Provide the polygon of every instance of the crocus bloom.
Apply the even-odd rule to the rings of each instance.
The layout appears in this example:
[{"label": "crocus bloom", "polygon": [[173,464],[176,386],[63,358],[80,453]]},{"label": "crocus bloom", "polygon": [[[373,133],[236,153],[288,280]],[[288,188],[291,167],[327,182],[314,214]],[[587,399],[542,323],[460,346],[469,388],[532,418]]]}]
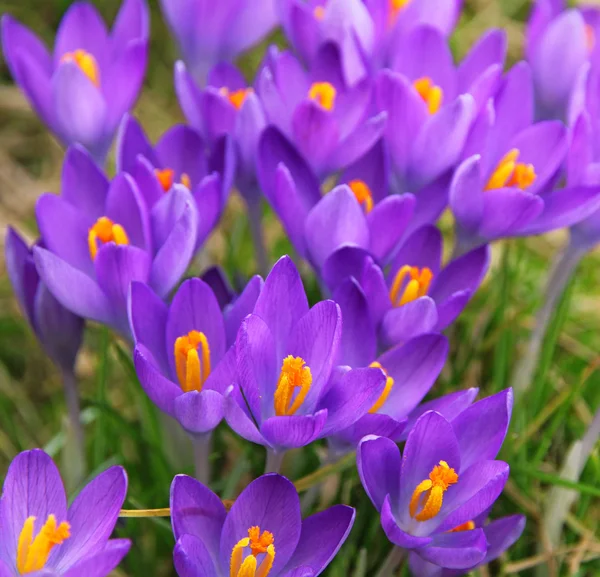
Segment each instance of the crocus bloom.
[{"label": "crocus bloom", "polygon": [[85,575],[89,577],[105,577],[115,569],[130,548],[130,541],[126,539],[110,539],[127,492],[127,477],[122,467],[114,466],[100,474],[85,486],[68,508],[64,487],[58,470],[50,457],[41,450],[35,449],[18,454],[10,465],[5,479],[0,507],[0,574],[4,577],[19,577],[23,575],[78,577]]},{"label": "crocus bloom", "polygon": [[232,62],[237,56],[257,43],[273,29],[278,23],[276,0],[221,0],[215,3],[208,3],[204,0],[160,0],[163,13],[179,46],[181,55],[191,73],[201,85],[204,85],[209,68],[222,61]]},{"label": "crocus bloom", "polygon": [[147,282],[163,298],[175,286],[189,265],[195,248],[197,213],[191,193],[180,185],[150,211],[134,180],[127,174],[121,173],[110,183],[88,155],[79,147],[72,147],[67,153],[63,167],[61,196],[46,194],[41,196],[36,206],[37,222],[46,248],[36,247],[33,251],[37,270],[50,291],[60,303],[75,314],[112,326],[126,336],[130,334],[127,313],[129,286],[132,280]]},{"label": "crocus bloom", "polygon": [[[216,145],[211,158],[207,158],[205,144],[202,138],[194,129],[181,125],[177,125],[166,131],[154,146],[149,141],[140,124],[132,116],[126,116],[120,131],[117,146],[117,172],[127,172],[134,177],[148,207],[159,212],[173,211],[175,199],[170,202],[164,198],[166,193],[172,192],[176,183],[190,191],[196,204],[198,213],[198,232],[196,240],[196,250],[200,248],[217,223],[222,213],[231,187],[235,170],[235,160],[231,142],[227,139],[223,139]],[[180,205],[179,211],[183,210],[186,205]]]},{"label": "crocus bloom", "polygon": [[140,382],[150,398],[161,410],[177,419],[185,430],[193,434],[209,433],[223,418],[224,404],[222,394],[234,381],[235,369],[235,355],[231,348],[243,318],[252,311],[262,287],[261,277],[254,277],[240,296],[221,311],[218,300],[209,285],[199,279],[191,279],[184,282],[174,296],[170,305],[166,305],[146,284],[134,282],[131,288],[130,313],[132,330],[135,340],[134,362]]},{"label": "crocus bloom", "polygon": [[536,234],[571,225],[591,214],[598,205],[598,188],[593,186],[571,186],[558,190],[554,189],[568,146],[566,128],[558,121],[545,121],[533,124],[533,97],[529,67],[524,63],[515,66],[507,76],[490,110],[483,110],[478,122],[481,129],[469,146],[481,152],[466,159],[457,170],[450,188],[450,206],[456,219],[459,247],[461,251],[498,238]]},{"label": "crocus bloom", "polygon": [[2,43],[4,56],[15,82],[19,85],[42,120],[66,147],[76,142],[87,148],[97,162],[103,163],[121,119],[133,106],[143,81],[147,60],[149,17],[145,0],[124,0],[112,30],[108,31],[101,17],[89,2],[76,2],[71,5],[62,21],[56,37],[53,56],[49,53],[44,45],[32,32],[8,15],[2,18]]},{"label": "crocus bloom", "polygon": [[212,577],[315,577],[325,569],[343,544],[351,529],[355,518],[355,509],[339,504],[302,520],[299,497],[293,484],[283,476],[268,474],[256,479],[243,490],[228,513],[217,495],[198,481],[183,475],[176,476],[172,482],[170,503],[172,525],[175,538],[174,563],[179,576]]},{"label": "crocus bloom", "polygon": [[64,371],[71,373],[81,344],[84,325],[83,319],[69,311],[58,302],[41,280],[34,264],[33,251],[16,231],[9,227],[5,243],[5,253],[7,272],[20,307],[44,349],[53,362]]},{"label": "crocus bloom", "polygon": [[183,62],[177,62],[175,68],[175,87],[180,106],[189,124],[203,135],[204,139],[212,147],[217,140],[224,135],[230,135],[235,143],[237,162],[236,186],[250,205],[260,200],[260,193],[256,179],[256,152],[259,137],[267,123],[262,106],[253,88],[248,86],[238,69],[227,63],[221,63],[210,70],[205,89],[199,88]]},{"label": "crocus bloom", "polygon": [[508,464],[494,459],[500,448],[507,431],[512,407],[512,392],[504,391],[470,406],[451,422],[437,412],[429,411],[421,416],[408,436],[402,458],[398,447],[392,440],[382,437],[370,436],[361,441],[357,454],[357,465],[362,483],[373,504],[381,514],[381,524],[389,540],[397,546],[412,551],[428,562],[448,569],[468,569],[485,560],[488,548],[484,530],[476,525],[479,516],[486,514],[501,492],[508,477],[509,469]]},{"label": "crocus bloom", "polygon": [[386,381],[383,373],[378,367],[352,370],[348,367],[333,368],[340,340],[342,327],[339,307],[331,300],[319,302],[310,310],[300,276],[291,259],[283,257],[274,266],[256,303],[254,312],[243,321],[236,340],[237,374],[237,386],[229,390],[225,415],[229,424],[238,434],[255,443],[265,445],[274,453],[280,453],[286,449],[306,445],[318,438],[327,436],[350,425],[367,411],[382,393]]},{"label": "crocus bloom", "polygon": [[321,65],[313,67],[308,74],[289,52],[277,52],[276,48],[271,48],[258,80],[257,87],[267,118],[271,124],[275,125],[298,150],[318,177],[323,178],[357,160],[378,140],[384,129],[386,117],[384,113],[369,117],[371,90],[370,82],[364,81],[351,88],[347,88],[340,77],[338,59],[335,52],[326,47],[320,57]]}]

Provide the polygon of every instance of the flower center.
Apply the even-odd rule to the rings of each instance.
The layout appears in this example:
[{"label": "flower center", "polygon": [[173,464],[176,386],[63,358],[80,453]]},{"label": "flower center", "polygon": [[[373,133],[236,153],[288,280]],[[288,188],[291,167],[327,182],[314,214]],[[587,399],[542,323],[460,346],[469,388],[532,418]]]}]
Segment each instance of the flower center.
[{"label": "flower center", "polygon": [[325,10],[324,6],[316,6],[314,9],[313,13],[315,17],[317,20],[321,20],[324,18]]},{"label": "flower center", "polygon": [[[155,175],[159,182],[164,192],[168,192],[172,188],[174,181],[174,177],[175,173],[173,169],[165,168],[167,169],[155,169],[154,171]],[[191,190],[191,182],[189,176],[183,172],[180,179],[180,183],[190,190]]]},{"label": "flower center", "polygon": [[585,36],[586,46],[589,52],[592,52],[595,46],[596,40],[594,28],[590,24],[586,24],[584,28],[585,32]]},{"label": "flower center", "polygon": [[[398,307],[415,300],[426,295],[429,289],[433,275],[432,271],[427,267],[422,268],[405,265],[399,269],[394,279],[389,295],[393,306]],[[404,282],[408,279],[408,282]]]},{"label": "flower center", "polygon": [[204,384],[210,375],[211,369],[210,350],[208,340],[204,333],[194,330],[183,336],[177,338],[174,345],[174,352],[176,371],[181,388],[185,393],[194,390],[201,391]]},{"label": "flower center", "polygon": [[234,91],[230,91],[227,87],[221,87],[219,91],[232,105],[238,111],[242,106],[246,98],[249,94],[253,92],[252,88],[239,89]]},{"label": "flower center", "polygon": [[38,571],[44,568],[52,550],[55,546],[61,544],[70,537],[70,525],[66,522],[62,522],[58,527],[55,515],[49,515],[45,523],[34,539],[34,526],[36,518],[32,516],[27,518],[20,533],[18,541],[17,558],[16,563],[19,574],[22,575]]},{"label": "flower center", "polygon": [[458,483],[458,474],[444,461],[440,461],[432,470],[429,475],[429,478],[424,480],[415,488],[409,504],[409,509],[410,515],[418,521],[426,521],[435,517],[439,512],[442,506],[443,500],[443,495],[450,486]]},{"label": "flower center", "polygon": [[430,114],[435,114],[439,109],[442,103],[443,97],[443,92],[441,88],[433,83],[432,79],[428,77],[423,77],[413,81],[413,86],[419,94],[422,99],[426,104]]},{"label": "flower center", "polygon": [[316,102],[326,110],[332,110],[334,106],[336,95],[336,90],[334,86],[327,82],[317,82],[312,84],[309,90],[308,97]]},{"label": "flower center", "polygon": [[86,76],[96,87],[100,87],[100,72],[96,61],[93,55],[82,49],[78,49],[71,52],[67,52],[61,57],[60,62],[70,62],[75,63]]},{"label": "flower center", "polygon": [[[275,555],[274,538],[273,534],[268,531],[261,531],[259,526],[252,526],[248,531],[248,537],[241,539],[234,547],[232,551],[230,563],[230,577],[266,577],[269,573],[272,567]],[[245,549],[250,548],[250,554],[244,558]],[[262,556],[260,560],[257,557]]]},{"label": "flower center", "polygon": [[99,247],[99,242],[105,244],[109,242],[113,242],[118,245],[129,245],[129,240],[124,228],[120,225],[115,223],[107,217],[104,216],[99,218],[93,226],[89,229],[88,236],[88,245],[91,258],[95,260]]},{"label": "flower center", "polygon": [[348,183],[351,190],[354,194],[359,204],[363,205],[366,213],[368,214],[373,208],[373,200],[371,190],[365,182],[361,180],[353,180]]},{"label": "flower center", "polygon": [[386,377],[386,381],[384,389],[380,396],[368,412],[372,414],[377,412],[385,403],[388,398],[391,391],[394,385],[394,379],[388,375],[387,371],[385,370],[379,362],[372,362],[369,367],[381,369],[384,373]]},{"label": "flower center", "polygon": [[517,162],[520,152],[518,149],[512,149],[502,158],[494,170],[486,185],[485,190],[492,190],[507,187],[516,187],[525,190],[533,184],[537,176],[533,164],[526,164]]},{"label": "flower center", "polygon": [[[310,389],[312,382],[312,377],[310,369],[302,358],[289,355],[284,359],[274,396],[274,405],[276,416],[284,416],[293,415],[303,403]],[[298,389],[297,393],[294,398],[295,389]]]},{"label": "flower center", "polygon": [[407,6],[410,2],[410,0],[389,0],[390,10],[393,18],[397,17],[398,13]]},{"label": "flower center", "polygon": [[458,532],[467,531],[475,529],[475,525],[474,521],[470,520],[448,531],[449,532]]}]

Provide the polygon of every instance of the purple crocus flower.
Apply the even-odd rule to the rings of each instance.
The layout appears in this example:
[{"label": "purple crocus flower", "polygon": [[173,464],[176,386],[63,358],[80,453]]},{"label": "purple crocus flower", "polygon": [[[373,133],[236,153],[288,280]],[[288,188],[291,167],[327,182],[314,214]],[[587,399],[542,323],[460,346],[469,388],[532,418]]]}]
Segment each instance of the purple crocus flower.
[{"label": "purple crocus flower", "polygon": [[185,204],[176,207],[177,200],[181,201],[182,197],[164,200],[165,194],[173,191],[175,183],[189,190],[197,206],[198,218],[198,230],[195,247],[197,251],[217,224],[224,209],[233,180],[235,169],[235,160],[231,141],[225,137],[217,143],[211,158],[207,158],[205,144],[202,138],[194,129],[181,125],[174,126],[165,132],[154,146],[149,141],[140,124],[132,116],[127,116],[121,128],[117,144],[117,172],[126,172],[133,176],[148,208],[157,212],[179,214],[184,210]]},{"label": "purple crocus flower", "polygon": [[2,19],[2,45],[5,59],[15,81],[23,91],[38,115],[65,146],[77,143],[85,146],[99,164],[103,164],[121,119],[133,107],[144,78],[148,49],[149,15],[145,0],[125,0],[110,32],[94,7],[88,2],[79,1],[72,4],[66,13],[57,32],[53,56],[33,33],[10,16],[5,14]]},{"label": "purple crocus flower", "polygon": [[275,577],[316,577],[327,567],[347,538],[355,519],[355,509],[344,505],[337,505],[302,520],[299,498],[294,485],[284,477],[272,473],[258,478],[248,485],[237,498],[228,513],[219,497],[207,487],[190,477],[179,475],[174,478],[171,488],[171,519],[175,538],[174,563],[179,577],[214,577],[242,577],[248,575]]},{"label": "purple crocus flower", "polygon": [[476,520],[487,513],[500,494],[508,478],[509,468],[505,462],[493,460],[501,446],[507,431],[512,407],[512,392],[507,390],[473,404],[451,422],[435,411],[429,411],[421,416],[408,436],[402,458],[398,446],[391,440],[383,437],[369,436],[361,441],[357,454],[357,465],[362,483],[373,504],[381,514],[381,524],[388,538],[394,545],[413,552],[429,563],[450,569],[467,569],[482,563],[489,549],[484,530],[476,525]]},{"label": "purple crocus flower", "polygon": [[254,276],[240,296],[221,310],[218,300],[210,286],[200,279],[187,279],[176,292],[170,305],[166,305],[146,284],[136,282],[131,285],[130,314],[132,331],[135,341],[134,362],[140,383],[152,401],[164,412],[177,419],[184,429],[193,435],[209,434],[223,418],[224,404],[222,394],[235,380],[235,351],[231,348],[242,319],[252,311],[262,287],[262,279]]},{"label": "purple crocus flower", "polygon": [[253,314],[244,320],[238,333],[236,344],[237,370],[237,386],[229,390],[225,415],[229,424],[238,434],[255,443],[265,445],[271,454],[281,454],[285,449],[304,446],[321,437],[325,437],[350,425],[371,408],[384,389],[385,377],[381,369],[371,368],[350,370],[350,367],[333,367],[340,341],[342,327],[340,310],[337,304],[330,300],[320,302],[310,309],[300,276],[290,257],[283,257],[274,266],[257,301]]},{"label": "purple crocus flower", "polygon": [[204,85],[209,70],[216,64],[223,61],[231,62],[239,55],[262,40],[278,23],[276,0],[221,0],[216,3],[205,0],[161,0],[160,4],[164,15],[178,44],[181,55],[191,73],[200,85]]},{"label": "purple crocus flower", "polygon": [[110,325],[126,336],[130,334],[127,313],[127,302],[130,282],[136,280],[147,282],[160,297],[166,296],[179,280],[189,265],[194,252],[198,218],[196,208],[189,190],[182,186],[175,186],[173,191],[149,210],[135,181],[127,173],[118,174],[111,183],[83,149],[76,146],[68,150],[63,166],[61,195],[43,194],[36,205],[37,222],[46,248],[36,247],[33,251],[37,270],[50,291],[61,304],[79,316]]},{"label": "purple crocus flower", "polygon": [[55,364],[64,372],[71,374],[74,368],[76,357],[81,344],[84,326],[84,320],[68,310],[60,304],[41,281],[34,264],[33,251],[16,231],[9,226],[5,243],[5,253],[7,272],[20,307],[45,351]]},{"label": "purple crocus flower", "polygon": [[130,541],[126,539],[110,539],[127,492],[127,475],[122,467],[114,466],[99,475],[83,488],[68,508],[64,487],[58,470],[50,457],[39,448],[18,454],[11,464],[5,478],[0,506],[0,574],[4,577],[17,577],[28,574],[50,577],[79,577],[83,575],[90,577],[105,577],[115,569],[130,548]]},{"label": "purple crocus flower", "polygon": [[384,130],[386,116],[383,112],[375,116],[370,116],[371,83],[366,80],[351,88],[346,87],[340,75],[339,58],[333,47],[327,45],[320,56],[320,64],[307,73],[296,59],[288,52],[278,52],[276,48],[271,48],[259,77],[257,87],[268,121],[277,127],[298,150],[318,177],[323,178],[354,162],[373,146]]}]

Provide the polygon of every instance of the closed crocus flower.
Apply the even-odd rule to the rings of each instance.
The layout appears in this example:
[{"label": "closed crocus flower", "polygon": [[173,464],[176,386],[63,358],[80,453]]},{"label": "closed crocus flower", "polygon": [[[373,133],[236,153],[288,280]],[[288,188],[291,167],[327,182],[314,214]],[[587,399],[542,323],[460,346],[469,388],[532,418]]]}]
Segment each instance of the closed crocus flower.
[{"label": "closed crocus flower", "polygon": [[271,48],[257,83],[257,87],[268,121],[279,129],[282,133],[298,150],[318,177],[322,179],[354,162],[373,146],[384,130],[386,116],[383,112],[376,116],[370,116],[371,83],[366,80],[351,88],[347,88],[340,74],[339,57],[333,46],[329,45],[324,47],[319,56],[319,62],[308,73],[289,52],[278,52],[276,48]]},{"label": "closed crocus flower", "polygon": [[278,23],[276,0],[221,0],[215,3],[209,0],[161,0],[160,4],[164,15],[178,44],[182,57],[191,73],[199,84],[204,86],[209,69],[221,61],[232,62],[243,52],[262,40]]},{"label": "closed crocus flower", "polygon": [[355,510],[349,506],[337,505],[306,518],[301,517],[300,500],[293,484],[283,476],[269,474],[258,478],[248,485],[237,498],[228,513],[218,496],[205,486],[195,480],[183,475],[176,476],[171,487],[171,519],[175,538],[174,563],[179,577],[214,577],[315,577],[323,572],[345,541],[354,523]]},{"label": "closed crocus flower", "polygon": [[179,280],[187,268],[194,253],[197,230],[197,211],[189,190],[177,185],[166,200],[169,204],[165,210],[160,202],[150,211],[133,178],[124,173],[118,174],[110,184],[102,172],[82,149],[73,146],[67,153],[63,167],[61,195],[43,194],[36,205],[36,218],[46,248],[36,247],[34,251],[35,263],[40,276],[50,291],[61,304],[79,316],[110,325],[128,337],[130,333],[127,312],[127,302],[130,283],[135,280],[147,282],[160,297],[166,296]]},{"label": "closed crocus flower", "polygon": [[92,577],[105,577],[115,569],[130,548],[130,541],[126,539],[110,539],[127,492],[127,477],[122,467],[112,467],[100,474],[84,487],[69,507],[60,475],[51,458],[41,450],[36,449],[18,454],[11,464],[5,478],[0,506],[0,574],[4,577],[19,577],[23,575],[78,577],[85,575]]},{"label": "closed crocus flower", "polygon": [[[174,126],[165,132],[153,147],[140,125],[132,116],[126,116],[120,131],[117,146],[117,172],[126,172],[133,176],[148,208],[155,213],[181,212],[185,209],[188,198],[172,193],[175,185],[186,188],[194,199],[198,214],[198,229],[195,246],[198,250],[219,221],[232,185],[235,169],[235,157],[231,140],[224,138],[217,143],[211,156],[207,157],[205,142],[194,129],[181,125]],[[177,205],[185,198],[185,203]]]},{"label": "closed crocus flower", "polygon": [[529,67],[524,62],[515,66],[507,76],[492,106],[482,112],[477,121],[478,130],[474,129],[468,148],[480,152],[465,160],[457,170],[450,188],[450,207],[456,219],[459,253],[498,238],[539,234],[574,224],[593,212],[598,206],[598,186],[580,185],[555,189],[568,148],[567,131],[560,121],[544,121],[533,124],[533,97]]},{"label": "closed crocus flower", "polygon": [[266,281],[253,313],[244,320],[238,334],[236,344],[237,370],[237,385],[229,392],[226,409],[226,418],[230,426],[240,435],[255,443],[265,445],[275,464],[267,463],[275,468],[285,449],[303,446],[350,425],[372,406],[383,391],[385,380],[383,372],[377,368],[349,370],[348,366],[333,370],[342,328],[340,309],[333,301],[321,301],[310,309],[298,271],[289,257],[283,257],[274,266]]},{"label": "closed crocus flower", "polygon": [[373,504],[381,514],[381,524],[389,540],[396,546],[413,552],[429,563],[445,568],[466,570],[483,562],[488,552],[488,542],[479,518],[487,514],[500,494],[508,478],[509,468],[506,463],[494,459],[502,444],[509,423],[512,406],[512,392],[504,391],[472,405],[450,422],[437,412],[429,411],[421,416],[408,436],[402,458],[398,446],[391,440],[381,437],[367,437],[361,441],[357,454],[357,465],[362,483]]},{"label": "closed crocus flower", "polygon": [[124,0],[112,30],[108,31],[101,17],[93,6],[87,2],[74,2],[64,16],[57,33],[53,54],[49,53],[44,45],[32,32],[8,15],[2,18],[2,45],[5,58],[12,75],[42,120],[66,147],[77,142],[87,148],[97,162],[103,163],[121,119],[133,106],[143,82],[147,58],[149,23],[148,9],[144,0]]}]

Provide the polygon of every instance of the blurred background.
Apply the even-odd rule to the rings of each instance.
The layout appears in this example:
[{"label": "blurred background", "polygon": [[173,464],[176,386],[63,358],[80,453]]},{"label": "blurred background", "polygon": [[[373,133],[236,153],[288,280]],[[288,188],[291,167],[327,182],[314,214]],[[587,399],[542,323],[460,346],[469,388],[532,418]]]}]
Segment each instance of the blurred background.
[{"label": "blurred background", "polygon": [[[523,538],[500,560],[477,571],[479,575],[600,576],[600,457],[598,445],[578,482],[565,481],[560,475],[569,447],[583,435],[600,400],[600,254],[597,250],[583,260],[547,334],[531,397],[515,405],[512,427],[500,457],[511,464],[511,479],[492,516],[522,512],[529,518]],[[192,472],[187,439],[164,434],[164,420],[146,397],[136,380],[127,346],[101,327],[90,325],[78,364],[90,475],[118,462],[127,468],[130,481],[128,509],[168,507],[170,481],[177,472]],[[524,346],[541,298],[551,260],[566,238],[560,234],[498,243],[494,248],[492,269],[473,301],[450,330],[451,354],[433,394],[476,386],[487,396],[508,386],[515,359]],[[65,447],[64,422],[65,411],[60,376],[44,355],[18,309],[6,276],[2,249],[0,253],[0,477],[16,453],[34,447],[46,448],[64,472],[69,466],[69,446]],[[10,223],[31,240],[36,237],[33,207],[41,192],[59,192],[63,150],[34,115],[0,59],[0,244]],[[342,502],[356,506],[360,512],[349,540],[325,574],[330,577],[369,576],[380,565],[389,548],[376,514],[361,487],[352,460],[345,459],[326,478],[316,507]],[[173,91],[172,73],[177,54],[155,0],[149,0],[152,11],[151,53],[145,89],[134,112],[153,140],[182,117]],[[488,27],[502,27],[508,32],[510,64],[521,58],[524,23],[529,13],[529,3],[523,0],[469,0],[451,44],[458,59]],[[173,541],[168,518],[121,520],[117,536],[133,538],[133,548],[115,576],[174,576],[171,559]],[[233,193],[225,218],[189,274],[196,274],[209,264],[222,264],[234,284],[255,273],[251,239],[241,200]],[[253,478],[263,472],[264,450],[240,439],[223,426],[217,432],[213,457],[214,490],[231,499]],[[10,13],[51,44],[56,28],[71,0],[0,0],[0,13]],[[318,445],[287,455],[282,472],[295,481],[317,470],[322,450]],[[559,488],[575,490],[577,499],[556,539],[547,514]],[[272,261],[291,250],[276,219],[265,206],[267,243]],[[268,42],[241,60],[241,67],[250,79]],[[119,7],[119,0],[96,0],[95,4],[111,23]],[[319,298],[317,285],[305,274],[305,283],[313,301]],[[452,229],[447,214],[440,223],[445,233]],[[277,32],[269,41],[283,44]],[[309,476],[304,487],[316,481]]]}]

